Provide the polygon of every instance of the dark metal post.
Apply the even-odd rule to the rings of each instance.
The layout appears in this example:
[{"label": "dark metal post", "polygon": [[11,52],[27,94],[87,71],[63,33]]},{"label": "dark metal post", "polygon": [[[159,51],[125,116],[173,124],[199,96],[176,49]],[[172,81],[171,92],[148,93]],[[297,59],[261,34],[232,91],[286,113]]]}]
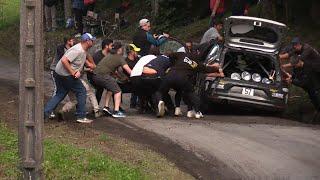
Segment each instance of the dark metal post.
[{"label": "dark metal post", "polygon": [[20,71],[19,94],[19,152],[21,163],[22,179],[43,179],[42,169],[43,153],[42,143],[43,137],[42,133],[43,129],[43,0],[21,0],[20,9]]}]

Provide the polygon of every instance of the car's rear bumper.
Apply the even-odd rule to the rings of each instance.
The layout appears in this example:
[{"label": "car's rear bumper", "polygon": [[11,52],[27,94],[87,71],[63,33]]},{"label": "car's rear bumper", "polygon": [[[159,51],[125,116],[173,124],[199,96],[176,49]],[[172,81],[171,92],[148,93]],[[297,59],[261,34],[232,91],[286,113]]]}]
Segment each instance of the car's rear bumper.
[{"label": "car's rear bumper", "polygon": [[234,104],[241,105],[246,107],[262,109],[266,109],[274,111],[283,111],[286,107],[286,105],[283,101],[279,100],[262,100],[258,98],[253,97],[249,97],[245,95],[229,93],[216,92],[214,94],[208,95],[207,95],[206,99],[210,101],[225,104]]}]

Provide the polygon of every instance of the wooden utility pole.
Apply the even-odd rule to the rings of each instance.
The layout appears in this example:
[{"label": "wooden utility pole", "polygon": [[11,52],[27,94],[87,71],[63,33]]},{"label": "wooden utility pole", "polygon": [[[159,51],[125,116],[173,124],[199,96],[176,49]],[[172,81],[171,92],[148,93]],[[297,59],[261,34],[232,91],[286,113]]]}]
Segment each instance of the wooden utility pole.
[{"label": "wooden utility pole", "polygon": [[22,179],[34,180],[43,179],[42,169],[43,153],[43,115],[44,117],[43,108],[43,40],[43,0],[20,0],[20,67],[19,90],[19,152],[21,164]]}]

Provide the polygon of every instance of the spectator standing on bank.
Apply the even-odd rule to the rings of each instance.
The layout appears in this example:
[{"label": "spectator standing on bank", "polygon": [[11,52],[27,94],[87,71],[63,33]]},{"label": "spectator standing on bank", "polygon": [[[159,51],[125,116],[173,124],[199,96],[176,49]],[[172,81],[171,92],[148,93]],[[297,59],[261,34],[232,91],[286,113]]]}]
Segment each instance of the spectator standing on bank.
[{"label": "spectator standing on bank", "polygon": [[210,8],[211,12],[210,21],[210,27],[214,27],[212,26],[214,25],[216,20],[218,19],[222,19],[222,18],[224,14],[225,9],[224,7],[225,5],[224,0],[210,0]]},{"label": "spectator standing on bank", "polygon": [[90,11],[94,11],[95,6],[96,2],[96,0],[84,0],[85,12]]},{"label": "spectator standing on bank", "polygon": [[159,36],[158,35],[154,35],[150,32],[151,28],[151,25],[149,20],[147,19],[141,19],[139,22],[139,29],[136,33],[133,38],[133,45],[134,43],[137,47],[141,48],[141,50],[139,54],[140,56],[144,56],[148,54],[152,45],[155,46],[159,46],[165,42],[169,36],[169,34],[163,33],[163,35]]},{"label": "spectator standing on bank", "polygon": [[221,20],[217,20],[215,24],[205,32],[201,40],[200,44],[207,43],[205,42],[210,42],[211,40],[222,41],[223,39],[223,38],[220,34],[221,29],[222,31],[223,26],[223,22]]},{"label": "spectator standing on bank", "polygon": [[246,16],[248,15],[249,5],[248,1],[246,0],[232,0],[232,16]]},{"label": "spectator standing on bank", "polygon": [[46,29],[46,31],[55,31],[57,27],[56,18],[56,6],[58,2],[58,0],[44,0],[45,9],[44,7],[45,13]]},{"label": "spectator standing on bank", "polygon": [[73,0],[72,6],[75,18],[75,25],[77,33],[76,36],[80,37],[82,35],[83,31],[83,24],[82,19],[83,21],[83,17],[85,14],[85,10],[84,1],[82,0]]}]

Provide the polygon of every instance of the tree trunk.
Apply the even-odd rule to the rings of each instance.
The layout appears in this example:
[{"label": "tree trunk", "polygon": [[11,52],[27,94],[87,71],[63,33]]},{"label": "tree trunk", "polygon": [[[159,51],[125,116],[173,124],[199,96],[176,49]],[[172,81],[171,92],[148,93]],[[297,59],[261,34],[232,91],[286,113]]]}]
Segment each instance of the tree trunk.
[{"label": "tree trunk", "polygon": [[152,13],[154,17],[158,15],[159,13],[159,0],[151,0],[152,12]]}]

